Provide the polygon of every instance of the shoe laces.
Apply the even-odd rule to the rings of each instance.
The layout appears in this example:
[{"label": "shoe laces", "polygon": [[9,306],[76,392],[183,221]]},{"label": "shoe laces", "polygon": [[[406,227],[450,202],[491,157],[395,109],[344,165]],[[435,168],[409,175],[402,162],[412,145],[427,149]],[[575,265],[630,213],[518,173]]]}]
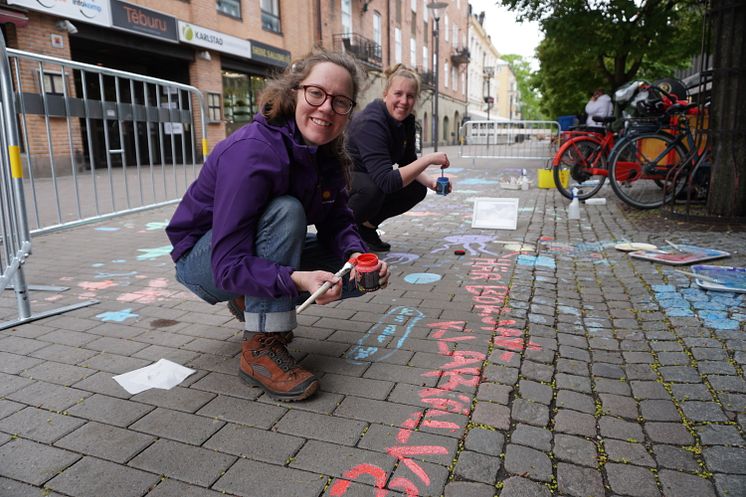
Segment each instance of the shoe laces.
[{"label": "shoe laces", "polygon": [[290,355],[285,346],[286,341],[286,337],[284,333],[266,333],[259,339],[259,343],[267,349],[267,355],[285,372],[289,373],[294,369],[299,368],[294,358]]}]

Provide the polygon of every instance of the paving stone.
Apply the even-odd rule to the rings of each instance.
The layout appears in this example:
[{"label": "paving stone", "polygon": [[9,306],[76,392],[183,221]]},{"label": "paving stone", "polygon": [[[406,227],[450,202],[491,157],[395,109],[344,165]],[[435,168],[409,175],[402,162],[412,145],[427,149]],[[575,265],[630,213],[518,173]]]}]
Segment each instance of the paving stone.
[{"label": "paving stone", "polygon": [[304,439],[278,433],[235,424],[227,424],[202,445],[206,448],[220,452],[270,463],[282,465],[299,450],[304,443]]},{"label": "paving stone", "polygon": [[[309,441],[303,446],[289,466],[296,469],[338,477],[342,477],[346,471],[360,464],[368,464],[376,466],[386,473],[390,472],[393,468],[395,459],[388,454],[316,441]],[[449,456],[449,464],[451,460]]]},{"label": "paving stone", "polygon": [[511,443],[523,445],[540,450],[548,453],[551,449],[552,433],[546,429],[522,424],[519,423],[511,435]]},{"label": "paving stone", "polygon": [[202,487],[193,486],[171,479],[163,479],[156,487],[147,494],[147,497],[222,497],[226,495],[221,492],[215,492]]},{"label": "paving stone", "polygon": [[[0,478],[0,494],[4,497],[25,497],[41,495],[41,490],[30,485],[16,481],[1,477]],[[59,494],[54,493],[49,496],[52,497],[59,497]],[[47,493],[44,494],[46,497]]]},{"label": "paving stone", "polygon": [[[551,493],[545,486],[524,478],[514,476],[504,480],[502,489],[500,493],[500,497],[551,497]],[[453,494],[453,497],[461,497],[463,495]],[[489,494],[490,497],[493,495]]]},{"label": "paving stone", "polygon": [[75,405],[68,410],[69,414],[83,418],[124,427],[129,425],[149,412],[155,407],[118,399],[98,394],[92,396],[87,398],[82,402]]},{"label": "paving stone", "polygon": [[624,368],[626,375],[626,379],[631,380],[629,381],[638,380],[653,381],[657,380],[657,375],[650,365],[646,364],[627,364]]},{"label": "paving stone", "polygon": [[557,464],[557,476],[558,490],[561,494],[574,497],[600,497],[605,495],[604,485],[601,473],[597,470],[593,468],[587,468],[561,462]]},{"label": "paving stone", "polygon": [[[48,487],[63,493],[67,493],[82,497],[99,497],[103,495],[115,495],[123,497],[138,497],[159,481],[159,476],[98,459],[90,457],[85,457],[46,484]],[[97,475],[91,479],[90,475]]]},{"label": "paving stone", "polygon": [[162,408],[156,408],[134,423],[129,428],[163,438],[179,441],[196,445],[200,445],[221,428],[225,423],[220,420]]},{"label": "paving stone", "polygon": [[497,457],[466,450],[460,453],[454,469],[454,476],[460,480],[470,480],[490,484],[494,484],[500,467],[500,459]]},{"label": "paving stone", "polygon": [[600,393],[608,393],[618,395],[630,395],[631,391],[629,383],[623,381],[600,378],[595,378],[594,381],[596,391]]},{"label": "paving stone", "polygon": [[168,440],[158,440],[130,461],[128,465],[158,475],[163,475],[186,482],[208,487],[236,461],[236,457],[206,449]]},{"label": "paving stone", "polygon": [[20,438],[6,443],[0,446],[0,475],[34,485],[42,484],[77,461],[81,456],[77,454]]},{"label": "paving stone", "polygon": [[109,425],[93,422],[89,422],[75,431],[57,441],[55,446],[92,456],[120,463],[125,463],[153,442],[155,438],[151,436],[119,428]]},{"label": "paving stone", "polygon": [[663,386],[663,385],[657,382],[645,381],[631,381],[630,383],[634,397],[641,400],[650,399],[670,399],[670,396]]},{"label": "paving stone", "polygon": [[557,362],[557,372],[570,374],[582,376],[587,376],[589,373],[589,368],[587,363],[580,361],[570,359],[560,358]]},{"label": "paving stone", "polygon": [[654,442],[681,445],[689,445],[694,443],[694,439],[683,424],[679,423],[645,422],[644,427],[647,436]]},{"label": "paving stone", "polygon": [[11,374],[17,374],[23,371],[43,362],[41,359],[37,359],[23,355],[3,352],[0,352],[0,372]]},{"label": "paving stone", "polygon": [[569,410],[563,409],[556,414],[554,421],[554,431],[562,433],[566,433],[587,436],[591,437],[596,436],[596,420],[593,416]]},{"label": "paving stone", "polygon": [[[428,453],[418,454],[411,456],[415,459],[427,461],[447,466],[456,455],[458,447],[458,440],[450,437],[443,436],[442,432],[438,434],[427,433],[420,431],[414,431],[388,426],[372,424],[358,444],[356,448],[371,450],[383,453],[387,453],[391,447],[399,445],[437,447],[438,449]],[[399,441],[406,439],[406,445]]]},{"label": "paving stone", "polygon": [[655,458],[659,466],[672,469],[689,472],[696,472],[700,469],[698,464],[691,453],[679,447],[668,445],[654,445],[653,448],[655,454]]},{"label": "paving stone", "polygon": [[560,434],[554,435],[554,454],[556,459],[584,466],[596,467],[597,463],[597,449],[594,443],[583,438]]},{"label": "paving stone", "polygon": [[715,390],[722,391],[746,393],[746,381],[742,378],[734,376],[709,376],[708,380]]},{"label": "paving stone", "polygon": [[689,401],[685,401],[680,404],[684,414],[689,420],[697,422],[711,422],[728,421],[727,417],[719,405],[713,402]]},{"label": "paving stone", "polygon": [[69,416],[65,416],[48,411],[32,407],[28,407],[0,420],[0,430],[9,433],[18,435],[39,442],[46,443],[50,443],[55,441],[79,427],[86,421]]},{"label": "paving stone", "polygon": [[524,361],[520,370],[523,376],[529,379],[541,382],[550,382],[554,373],[554,368],[550,365],[538,363],[530,361]]},{"label": "paving stone", "polygon": [[656,485],[655,478],[649,469],[630,465],[611,463],[606,463],[605,468],[610,486],[613,491],[623,495],[627,495],[635,497],[659,497],[660,493]]},{"label": "paving stone", "polygon": [[514,474],[527,476],[532,479],[543,481],[550,481],[552,474],[552,467],[550,459],[545,453],[515,444],[508,444],[504,463],[505,470]]},{"label": "paving stone", "polygon": [[616,462],[629,463],[641,466],[655,467],[655,463],[653,459],[642,444],[638,443],[633,443],[609,439],[604,442],[604,447],[609,459]]},{"label": "paving stone", "polygon": [[742,412],[746,412],[746,394],[740,394],[720,392],[718,395],[725,410],[729,411]]},{"label": "paving stone", "polygon": [[512,387],[505,385],[484,382],[479,385],[477,396],[477,400],[484,400],[500,404],[507,405],[509,402],[510,394],[513,389]]},{"label": "paving stone", "polygon": [[711,446],[707,447],[702,450],[702,454],[706,464],[709,469],[714,472],[737,474],[746,474],[746,448],[738,447]]},{"label": "paving stone", "polygon": [[4,396],[32,384],[33,380],[13,375],[2,373],[0,373],[0,396]]},{"label": "paving stone", "polygon": [[671,387],[674,397],[680,402],[688,400],[713,401],[713,399],[709,389],[703,384],[673,384]]},{"label": "paving stone", "polygon": [[91,393],[80,390],[40,381],[38,381],[26,387],[9,394],[7,398],[45,409],[57,411],[64,411],[78,402],[90,396]]},{"label": "paving stone", "polygon": [[637,404],[632,398],[624,396],[607,394],[598,394],[601,401],[603,413],[608,415],[631,419],[636,419],[638,415],[638,409]]},{"label": "paving stone", "polygon": [[518,385],[518,389],[520,393],[521,398],[534,402],[549,405],[552,399],[553,394],[551,386],[528,380],[521,380]]},{"label": "paving stone", "polygon": [[707,424],[695,427],[702,445],[728,445],[745,446],[743,438],[738,431],[735,426],[727,425]]},{"label": "paving stone", "polygon": [[500,430],[508,430],[510,427],[510,411],[508,407],[502,405],[485,402],[479,402],[475,407],[471,418],[474,423],[488,425]]},{"label": "paving stone", "polygon": [[310,495],[319,495],[327,481],[316,474],[295,469],[245,459],[241,459],[235,464],[213,485],[214,489],[231,494],[248,495],[260,495],[267,496],[276,495],[286,497],[300,497]]},{"label": "paving stone", "polygon": [[337,417],[331,417],[315,413],[292,410],[286,413],[272,428],[280,432],[305,438],[316,439],[347,445],[355,445],[366,427],[367,423],[360,421],[348,420]]},{"label": "paving stone", "polygon": [[709,480],[693,475],[664,469],[659,472],[659,477],[664,495],[671,495],[679,497],[716,497],[714,486]]},{"label": "paving stone", "polygon": [[[397,479],[401,480],[417,481],[417,487],[423,497],[428,495],[437,496],[442,495],[444,487],[449,478],[449,471],[448,467],[433,463],[418,461],[417,464],[427,476],[429,480],[429,485],[418,478],[406,464],[400,464],[396,469],[391,476],[391,482]],[[499,459],[495,458],[499,464]]]},{"label": "paving stone", "polygon": [[20,403],[10,401],[4,399],[0,399],[0,419],[1,419],[25,408],[26,406]]},{"label": "paving stone", "polygon": [[507,367],[491,364],[484,368],[483,377],[486,381],[494,382],[512,386],[516,384],[518,380],[519,370],[516,368]]},{"label": "paving stone", "polygon": [[566,408],[590,414],[595,413],[595,404],[591,396],[567,390],[561,390],[557,392],[556,405],[559,408]]},{"label": "paving stone", "polygon": [[599,430],[602,437],[607,437],[624,440],[633,439],[637,441],[643,441],[643,435],[642,428],[636,423],[631,422],[607,416],[602,416],[599,420]]},{"label": "paving stone", "polygon": [[734,475],[716,474],[714,477],[716,488],[720,496],[729,497],[741,496],[746,495],[746,476],[742,475]]},{"label": "paving stone", "polygon": [[558,373],[555,378],[557,389],[571,390],[583,393],[587,393],[589,394],[592,392],[590,378],[588,377],[572,375],[563,373]]},{"label": "paving stone", "polygon": [[644,400],[640,402],[640,409],[642,417],[646,420],[651,421],[677,421],[681,420],[681,416],[673,403],[669,400]]},{"label": "paving stone", "polygon": [[545,405],[532,402],[522,399],[514,399],[511,416],[514,421],[516,421],[538,426],[546,426],[549,420],[549,408]]},{"label": "paving stone", "polygon": [[452,481],[445,486],[444,497],[493,497],[495,493],[495,489],[494,485],[490,485],[473,482],[466,482]]},{"label": "paving stone", "polygon": [[669,366],[665,367],[660,367],[658,371],[666,382],[697,383],[701,381],[701,378],[697,370],[691,367],[685,366]]},{"label": "paving stone", "polygon": [[225,396],[218,396],[203,407],[197,412],[198,415],[221,419],[227,421],[234,422],[265,429],[271,427],[287,410],[284,408],[253,402],[248,402],[244,400]]},{"label": "paving stone", "polygon": [[490,455],[498,456],[502,453],[505,440],[504,435],[497,431],[487,430],[479,428],[472,428],[468,433],[464,442],[464,447],[468,450]]},{"label": "paving stone", "polygon": [[143,403],[179,411],[183,411],[193,413],[197,411],[211,400],[216,397],[216,394],[205,392],[199,390],[178,386],[169,390],[157,389],[150,389],[135,395],[130,400]]},{"label": "paving stone", "polygon": [[593,376],[606,378],[617,379],[626,377],[625,371],[619,366],[614,364],[600,363],[594,362],[591,369]]}]

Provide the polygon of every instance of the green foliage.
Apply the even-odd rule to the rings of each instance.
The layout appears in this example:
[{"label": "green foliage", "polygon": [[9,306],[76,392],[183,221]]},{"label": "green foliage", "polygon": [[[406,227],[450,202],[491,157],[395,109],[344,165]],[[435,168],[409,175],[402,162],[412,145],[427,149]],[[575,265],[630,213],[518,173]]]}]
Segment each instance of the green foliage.
[{"label": "green foliage", "polygon": [[543,120],[545,117],[540,107],[540,95],[535,86],[535,79],[534,72],[531,70],[530,63],[521,56],[516,54],[509,54],[505,55],[501,55],[501,59],[507,62],[516,79],[517,86],[520,96],[522,118],[528,120]]},{"label": "green foliage", "polygon": [[703,13],[698,0],[498,0],[501,4],[516,12],[518,19],[538,21],[546,37],[537,49],[540,66],[533,85],[542,95],[541,109],[550,116],[580,113],[594,88],[601,86],[611,92],[628,81],[635,79],[654,79],[671,76],[674,70],[686,67],[694,54],[698,53]]}]

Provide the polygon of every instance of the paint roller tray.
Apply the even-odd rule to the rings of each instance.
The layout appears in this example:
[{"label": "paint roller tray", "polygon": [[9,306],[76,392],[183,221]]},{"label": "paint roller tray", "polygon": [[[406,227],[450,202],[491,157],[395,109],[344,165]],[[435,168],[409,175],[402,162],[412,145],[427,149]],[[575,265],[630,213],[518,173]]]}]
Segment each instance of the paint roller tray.
[{"label": "paint roller tray", "polygon": [[731,292],[740,293],[746,293],[746,268],[741,267],[706,265],[694,265],[690,267],[692,273],[708,278],[708,280],[694,278],[697,285],[706,290]]}]

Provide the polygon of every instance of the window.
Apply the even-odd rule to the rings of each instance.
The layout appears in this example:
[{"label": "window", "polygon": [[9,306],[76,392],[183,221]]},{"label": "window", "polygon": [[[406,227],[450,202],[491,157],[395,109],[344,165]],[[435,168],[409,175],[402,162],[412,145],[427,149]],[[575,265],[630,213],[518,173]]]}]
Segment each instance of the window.
[{"label": "window", "polygon": [[352,23],[351,4],[351,0],[341,0],[341,19],[342,29],[343,33],[348,35],[352,33]]},{"label": "window", "polygon": [[208,93],[208,115],[207,117],[209,122],[221,122],[221,112],[222,108],[221,99],[221,95],[217,93]]},{"label": "window", "polygon": [[449,75],[450,77],[449,65],[446,61],[444,64],[443,76],[444,74],[444,87],[447,88],[449,87]]},{"label": "window", "polygon": [[395,63],[402,63],[402,46],[401,31],[399,28],[395,28]]},{"label": "window", "polygon": [[373,19],[373,37],[374,41],[379,47],[382,45],[381,32],[381,15],[379,12],[375,12]]},{"label": "window", "polygon": [[261,0],[260,9],[261,7],[262,28],[267,31],[271,31],[277,33],[281,33],[281,24],[279,6],[279,0]]},{"label": "window", "polygon": [[445,41],[448,42],[449,40],[449,19],[447,15],[445,15],[444,18],[445,29],[443,30],[445,34]]},{"label": "window", "polygon": [[428,60],[429,58],[428,51],[428,47],[427,46],[423,46],[423,72],[427,72],[428,70],[429,64]]},{"label": "window", "polygon": [[410,38],[410,64],[412,67],[416,66],[416,58],[417,60],[416,51],[416,39],[414,38]]},{"label": "window", "polygon": [[232,17],[241,18],[241,7],[240,0],[217,0],[217,10],[222,13],[228,15]]},{"label": "window", "polygon": [[401,25],[402,19],[402,0],[396,0],[395,5],[395,16],[396,22],[400,25]]},{"label": "window", "polygon": [[416,37],[416,33],[417,15],[415,11],[414,10],[410,13],[412,14],[411,25],[411,33],[412,37]]},{"label": "window", "polygon": [[418,0],[411,0],[411,10],[416,13],[417,7]]},{"label": "window", "polygon": [[43,76],[44,80],[43,82],[44,92],[48,94],[57,95],[64,95],[63,81],[62,73],[52,72],[47,72],[45,71]]}]

